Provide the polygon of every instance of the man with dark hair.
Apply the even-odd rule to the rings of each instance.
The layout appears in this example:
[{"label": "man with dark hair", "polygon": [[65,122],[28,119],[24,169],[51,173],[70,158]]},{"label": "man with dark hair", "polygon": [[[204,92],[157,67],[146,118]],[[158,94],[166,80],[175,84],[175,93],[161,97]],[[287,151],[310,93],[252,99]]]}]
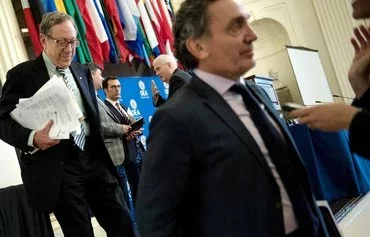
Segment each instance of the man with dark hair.
[{"label": "man with dark hair", "polygon": [[[136,120],[127,111],[127,107],[120,103],[121,93],[121,86],[117,77],[108,77],[103,82],[103,89],[106,96],[104,103],[106,106],[115,117],[110,116],[111,120],[107,123],[102,123],[104,135],[109,138],[117,138],[117,136],[121,136],[122,143],[120,145],[116,140],[115,143],[106,140],[106,144],[113,160],[116,165],[123,165],[127,172],[127,177],[131,187],[132,198],[136,201],[136,195],[139,178],[139,167],[137,163],[137,156],[143,147],[140,141],[135,137],[141,134],[141,130],[131,131],[131,127],[129,125]],[[108,122],[108,118],[105,119],[105,122]],[[109,125],[113,125],[115,123],[114,127]]]},{"label": "man with dark hair", "polygon": [[[7,78],[0,101],[0,138],[11,145],[21,150],[20,163],[22,178],[27,194],[28,201],[31,207],[48,213],[53,211],[65,236],[94,236],[89,209],[90,207],[99,223],[104,229],[108,236],[133,236],[133,231],[130,220],[128,209],[123,200],[123,194],[118,183],[116,170],[105,147],[101,131],[96,98],[90,72],[86,67],[72,61],[79,43],[75,24],[72,17],[62,12],[53,12],[44,14],[40,27],[40,38],[43,49],[43,53],[34,60],[28,61],[20,64],[8,71]],[[11,118],[10,114],[20,99],[31,97],[53,76],[59,76],[63,80],[75,99],[83,115],[81,124],[80,133],[71,133],[70,139],[62,140],[53,139],[49,137],[49,131],[53,124],[51,120],[43,129],[36,131],[23,127]],[[31,152],[36,148],[40,149],[36,153]]]},{"label": "man with dark hair", "polygon": [[[139,236],[137,230],[137,225],[134,216],[134,200],[132,191],[136,196],[137,185],[139,177],[139,170],[135,158],[132,163],[129,154],[133,153],[136,157],[136,146],[132,147],[131,144],[136,145],[136,135],[138,135],[138,131],[131,131],[130,125],[121,120],[122,114],[118,114],[110,108],[99,98],[97,98],[99,113],[105,145],[115,166],[116,166],[121,181],[122,189],[124,193],[126,202],[130,210],[133,223],[133,227],[136,234],[135,236]],[[88,65],[91,71],[93,83],[96,91],[102,88],[104,83],[105,88],[109,87],[110,82],[114,80],[119,80],[115,77],[108,77],[105,84],[104,79],[101,75],[101,69],[94,63],[89,63]],[[135,120],[130,116],[130,122]]]},{"label": "man with dark hair", "polygon": [[102,84],[104,80],[104,78],[102,76],[102,69],[96,63],[90,62],[91,63],[87,63],[88,68],[89,67],[91,74],[94,87],[96,91],[102,88]]},{"label": "man with dark hair", "polygon": [[249,14],[245,11],[233,0],[185,0],[178,11],[173,27],[176,57],[186,68],[193,69],[194,76],[188,84],[165,104],[161,106],[151,120],[150,134],[139,186],[137,205],[138,224],[143,237],[175,236],[250,237],[319,237],[327,236],[321,215],[315,203],[307,173],[286,125],[275,111],[269,100],[258,86],[252,83],[243,84],[242,76],[255,65],[253,57],[253,43],[257,38],[248,23]]},{"label": "man with dark hair", "polygon": [[[178,65],[175,58],[172,56],[164,54],[160,54],[153,62],[153,67],[155,72],[157,76],[159,76],[161,80],[169,85],[168,99],[173,96],[176,92],[178,90],[183,86],[187,84],[191,78],[191,75],[184,71],[178,68]],[[153,103],[155,107],[158,107],[167,101],[159,94],[159,91],[153,79],[151,87],[153,99]]]}]

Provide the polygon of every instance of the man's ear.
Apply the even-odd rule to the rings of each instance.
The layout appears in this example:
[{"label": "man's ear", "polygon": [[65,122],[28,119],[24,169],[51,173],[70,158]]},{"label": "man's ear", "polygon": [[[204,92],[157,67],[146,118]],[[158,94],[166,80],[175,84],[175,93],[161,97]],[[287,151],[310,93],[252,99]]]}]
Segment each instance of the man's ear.
[{"label": "man's ear", "polygon": [[209,48],[207,44],[206,43],[206,39],[203,37],[195,39],[194,38],[190,38],[186,40],[186,46],[188,50],[195,58],[199,59],[203,59],[208,57],[209,55]]},{"label": "man's ear", "polygon": [[43,47],[43,49],[46,49],[46,45],[48,44],[46,44],[47,38],[48,37],[43,34],[40,34],[39,37],[41,44]]}]

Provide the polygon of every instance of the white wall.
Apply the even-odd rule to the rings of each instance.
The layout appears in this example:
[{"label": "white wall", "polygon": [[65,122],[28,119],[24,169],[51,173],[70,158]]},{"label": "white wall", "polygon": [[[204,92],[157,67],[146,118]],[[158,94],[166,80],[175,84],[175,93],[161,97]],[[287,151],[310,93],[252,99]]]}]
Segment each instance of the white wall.
[{"label": "white wall", "polygon": [[14,147],[11,146],[0,140],[0,173],[0,188],[8,187],[8,186],[20,184],[22,183],[20,172],[20,170],[17,157]]},{"label": "white wall", "polygon": [[243,6],[252,16],[250,21],[252,26],[261,19],[271,19],[281,26],[283,30],[273,32],[267,29],[261,32],[259,26],[256,33],[262,41],[266,41],[265,37],[270,38],[269,42],[275,44],[275,51],[271,50],[271,47],[267,47],[271,55],[264,53],[261,57],[260,51],[267,51],[257,47],[266,47],[265,44],[261,44],[256,42],[255,46],[257,66],[246,74],[249,75],[253,74],[260,75],[268,75],[268,71],[273,68],[279,72],[280,78],[290,89],[294,102],[301,103],[300,95],[288,58],[286,51],[284,50],[285,44],[296,46],[301,46],[314,49],[319,50],[323,66],[328,80],[329,86],[333,94],[341,94],[341,93],[331,60],[312,1],[313,0],[239,0]]},{"label": "white wall", "polygon": [[[18,64],[28,59],[24,44],[19,27],[11,1],[6,0],[6,1],[0,0],[0,36],[1,40],[0,53],[0,81],[4,84],[5,80],[5,76],[8,70]],[[6,144],[0,140],[0,188],[1,188],[22,183],[20,175],[20,171],[16,154],[14,148]]]}]

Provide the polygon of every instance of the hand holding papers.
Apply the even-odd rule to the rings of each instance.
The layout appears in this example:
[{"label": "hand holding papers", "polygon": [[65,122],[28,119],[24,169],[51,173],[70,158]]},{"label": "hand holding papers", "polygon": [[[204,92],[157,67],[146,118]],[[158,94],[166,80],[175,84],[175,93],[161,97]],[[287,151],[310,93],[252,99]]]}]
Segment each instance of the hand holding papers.
[{"label": "hand holding papers", "polygon": [[16,108],[11,113],[11,117],[17,122],[24,127],[37,131],[45,127],[49,120],[53,120],[54,123],[49,132],[49,137],[55,139],[68,139],[71,132],[79,130],[80,126],[80,122],[79,120],[83,115],[76,101],[61,77],[54,76],[31,97],[27,99],[20,100]]}]

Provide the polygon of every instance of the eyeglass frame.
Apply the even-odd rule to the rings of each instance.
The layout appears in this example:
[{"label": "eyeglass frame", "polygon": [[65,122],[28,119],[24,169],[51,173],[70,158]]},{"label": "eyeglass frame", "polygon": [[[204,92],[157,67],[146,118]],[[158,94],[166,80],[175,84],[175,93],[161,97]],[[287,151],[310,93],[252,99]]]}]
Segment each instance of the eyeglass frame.
[{"label": "eyeglass frame", "polygon": [[[52,40],[56,43],[57,47],[61,49],[64,49],[70,44],[72,48],[77,48],[80,44],[80,42],[77,38],[72,40],[60,39],[59,40],[54,38],[51,36],[50,35],[46,35],[46,37]],[[64,46],[60,44],[62,43],[60,42],[65,42],[62,44],[66,44]],[[74,42],[76,43],[73,43]]]}]

